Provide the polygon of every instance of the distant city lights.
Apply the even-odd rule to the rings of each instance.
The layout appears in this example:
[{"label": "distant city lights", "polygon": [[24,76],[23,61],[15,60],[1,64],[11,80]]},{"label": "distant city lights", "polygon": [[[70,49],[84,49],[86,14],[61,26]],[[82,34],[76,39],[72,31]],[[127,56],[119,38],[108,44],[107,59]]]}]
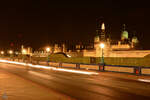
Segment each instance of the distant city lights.
[{"label": "distant city lights", "polygon": [[9,54],[13,54],[13,51],[11,50],[10,49]]},{"label": "distant city lights", "polygon": [[1,51],[2,56],[4,53],[4,51]]}]

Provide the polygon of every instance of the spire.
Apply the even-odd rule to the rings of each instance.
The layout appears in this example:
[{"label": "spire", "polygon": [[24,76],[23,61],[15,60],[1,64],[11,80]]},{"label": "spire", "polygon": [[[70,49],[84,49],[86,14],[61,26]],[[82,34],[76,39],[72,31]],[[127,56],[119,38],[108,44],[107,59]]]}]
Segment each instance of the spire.
[{"label": "spire", "polygon": [[105,25],[106,24],[102,23],[101,28],[102,32],[101,30],[100,36],[100,40],[104,42],[105,40]]},{"label": "spire", "polygon": [[126,25],[124,23],[123,25],[123,31],[127,30],[126,29]]},{"label": "spire", "polygon": [[103,30],[105,30],[105,24],[103,22],[101,28]]}]

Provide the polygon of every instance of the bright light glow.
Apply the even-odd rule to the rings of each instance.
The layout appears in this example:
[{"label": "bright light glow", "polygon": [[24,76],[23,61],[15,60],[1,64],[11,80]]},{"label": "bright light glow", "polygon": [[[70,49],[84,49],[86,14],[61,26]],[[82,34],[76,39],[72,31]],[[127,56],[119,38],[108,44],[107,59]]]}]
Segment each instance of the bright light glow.
[{"label": "bright light glow", "polygon": [[26,54],[27,53],[26,49],[23,49],[22,52],[22,54]]},{"label": "bright light glow", "polygon": [[59,71],[72,72],[73,73],[86,74],[90,75],[93,74],[97,74],[99,73],[92,72],[80,71],[67,69],[56,69]]},{"label": "bright light glow", "polygon": [[14,52],[11,50],[10,49],[9,54],[12,54]]},{"label": "bright light glow", "polygon": [[50,52],[50,48],[46,48],[46,51],[49,52]]},{"label": "bright light glow", "polygon": [[70,58],[72,56],[68,55],[66,55]]},{"label": "bright light glow", "polygon": [[4,53],[4,51],[1,51],[2,56]]},{"label": "bright light glow", "polygon": [[101,28],[103,30],[105,30],[105,24],[103,22]]},{"label": "bright light glow", "polygon": [[150,82],[150,80],[142,79],[138,79],[138,81],[146,82]]},{"label": "bright light glow", "polygon": [[104,43],[101,43],[100,46],[102,49],[106,46],[105,45]]},{"label": "bright light glow", "polygon": [[47,69],[51,70],[49,69],[59,71],[69,72],[81,74],[94,75],[98,75],[98,73],[94,72],[81,71],[77,70],[66,69],[53,67],[48,66],[36,65],[29,64],[25,63],[18,62],[5,60],[0,60],[0,62],[8,63],[21,65],[28,66],[36,68],[39,68]]}]

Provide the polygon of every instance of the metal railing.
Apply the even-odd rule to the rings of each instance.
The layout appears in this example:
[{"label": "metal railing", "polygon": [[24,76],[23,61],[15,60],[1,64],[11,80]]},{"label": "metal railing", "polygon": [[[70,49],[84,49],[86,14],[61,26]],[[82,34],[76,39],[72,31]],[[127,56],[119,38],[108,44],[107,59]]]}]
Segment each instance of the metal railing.
[{"label": "metal railing", "polygon": [[115,65],[99,64],[89,64],[79,63],[75,63],[59,62],[49,62],[33,61],[33,60],[29,62],[28,60],[16,59],[12,59],[8,58],[10,59],[7,58],[7,60],[11,60],[21,62],[30,63],[44,65],[49,66],[60,67],[67,68],[82,69],[94,70],[99,71],[105,72],[106,70],[106,72],[110,71],[111,72],[115,72],[128,73],[136,75],[150,75],[150,67],[139,66],[135,66],[119,65]]}]

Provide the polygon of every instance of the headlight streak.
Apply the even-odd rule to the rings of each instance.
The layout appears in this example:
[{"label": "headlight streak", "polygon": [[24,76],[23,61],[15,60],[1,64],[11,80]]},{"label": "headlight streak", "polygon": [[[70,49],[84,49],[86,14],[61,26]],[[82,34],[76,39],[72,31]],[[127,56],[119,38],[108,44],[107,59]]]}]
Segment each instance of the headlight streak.
[{"label": "headlight streak", "polygon": [[144,79],[138,79],[138,81],[146,82],[150,82],[150,80]]},{"label": "headlight streak", "polygon": [[32,67],[37,68],[49,69],[58,71],[69,72],[81,74],[93,75],[97,75],[99,74],[95,72],[91,72],[81,71],[68,69],[58,68],[47,66],[38,65],[34,65],[29,63],[25,63],[12,61],[4,60],[0,60],[0,62],[8,63],[12,64],[16,64],[21,65],[28,66]]}]

